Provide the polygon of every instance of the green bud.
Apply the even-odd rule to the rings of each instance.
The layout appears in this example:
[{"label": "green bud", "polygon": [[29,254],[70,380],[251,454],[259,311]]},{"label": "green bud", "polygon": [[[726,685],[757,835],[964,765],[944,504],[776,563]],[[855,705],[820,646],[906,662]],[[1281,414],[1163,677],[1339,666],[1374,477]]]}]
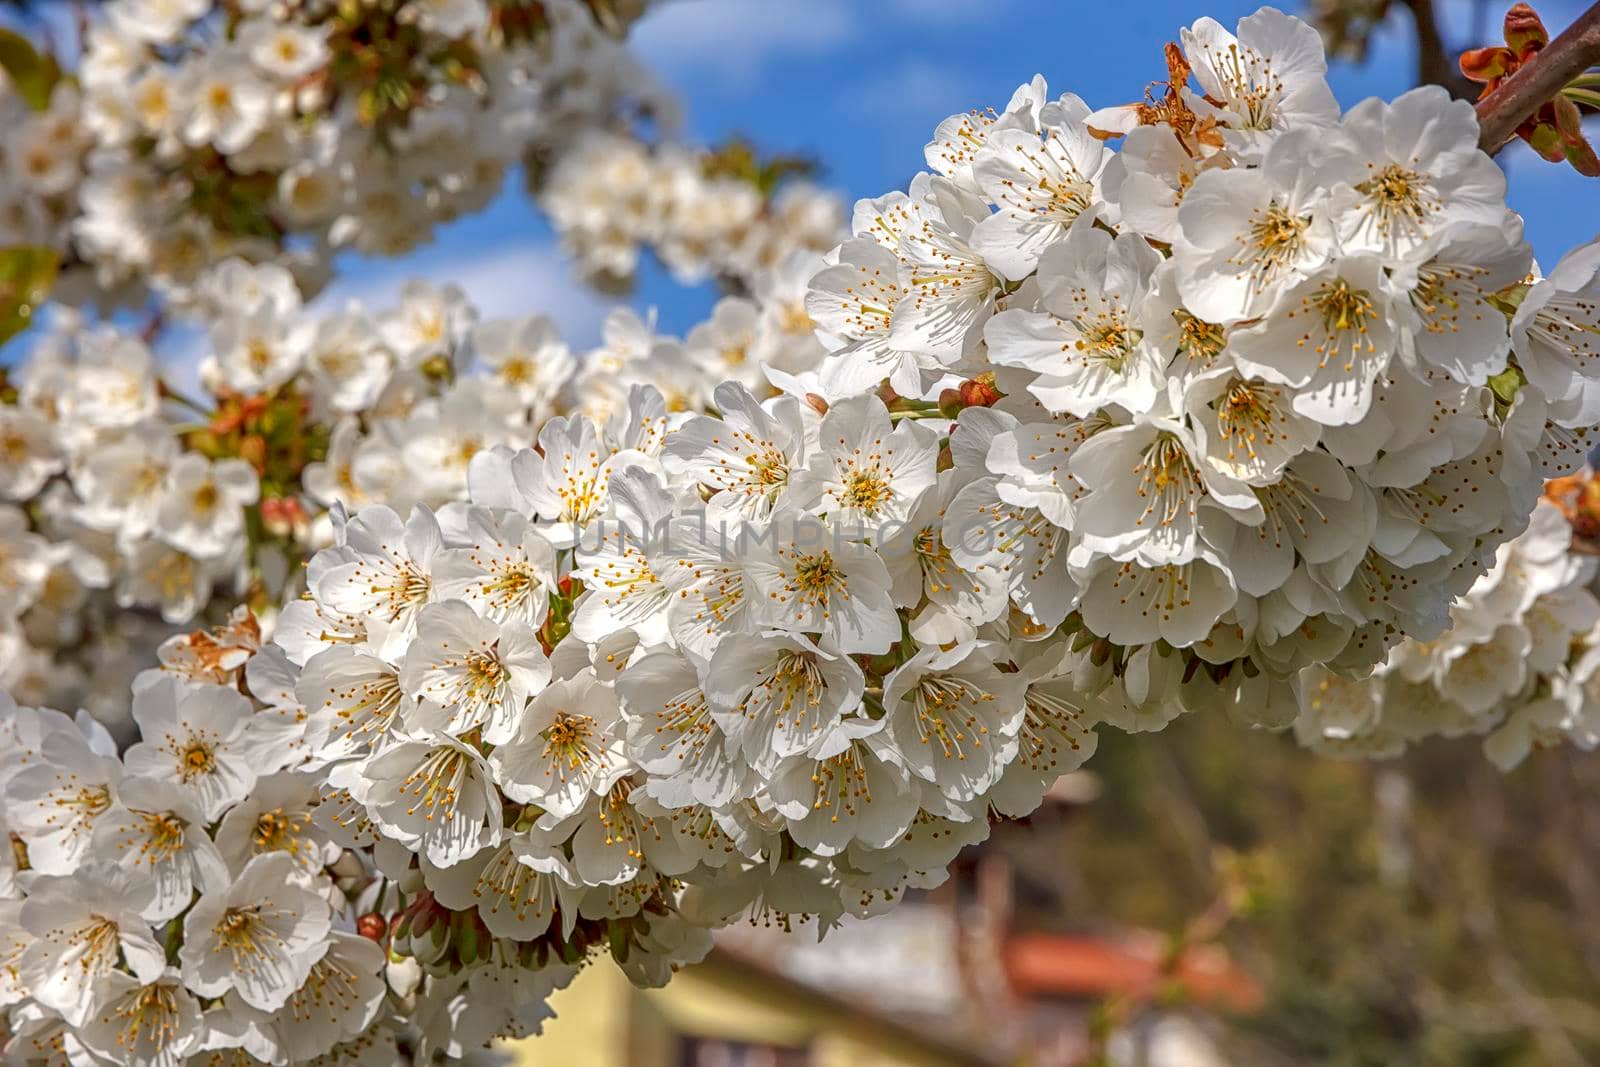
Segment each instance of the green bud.
[{"label": "green bud", "polygon": [[1519,368],[1514,363],[1508,365],[1506,369],[1489,379],[1488,384],[1497,399],[1507,405],[1513,404],[1518,392],[1526,380]]}]

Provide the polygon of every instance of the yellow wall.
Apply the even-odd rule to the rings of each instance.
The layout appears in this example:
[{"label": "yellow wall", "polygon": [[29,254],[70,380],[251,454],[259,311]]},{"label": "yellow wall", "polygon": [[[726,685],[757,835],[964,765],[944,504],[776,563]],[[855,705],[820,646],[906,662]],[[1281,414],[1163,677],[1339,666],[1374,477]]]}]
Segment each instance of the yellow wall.
[{"label": "yellow wall", "polygon": [[677,1035],[686,1034],[784,1046],[810,1046],[812,1067],[970,1067],[974,1058],[850,1011],[776,977],[753,973],[750,967],[713,958],[679,974],[664,989],[636,991],[616,967],[603,957],[587,967],[569,987],[557,993],[550,1002],[558,1017],[546,1022],[544,1034],[513,1047],[519,1067],[676,1067]]},{"label": "yellow wall", "polygon": [[630,1067],[626,1053],[628,1002],[633,990],[625,976],[607,960],[599,960],[582,970],[573,983],[552,997],[551,1005],[557,1014],[555,1019],[545,1020],[543,1035],[508,1045],[520,1067]]}]

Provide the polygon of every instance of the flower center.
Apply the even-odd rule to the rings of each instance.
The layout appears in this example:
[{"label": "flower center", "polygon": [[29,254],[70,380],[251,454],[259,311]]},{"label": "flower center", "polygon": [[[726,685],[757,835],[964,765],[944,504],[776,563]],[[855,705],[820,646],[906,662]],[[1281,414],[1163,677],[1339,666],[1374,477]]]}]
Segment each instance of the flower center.
[{"label": "flower center", "polygon": [[779,327],[782,332],[792,334],[810,334],[815,330],[815,324],[808,312],[803,301],[796,301],[781,306],[779,313]]},{"label": "flower center", "polygon": [[569,772],[579,772],[591,766],[600,766],[606,763],[604,753],[591,745],[596,733],[596,723],[591,715],[560,713],[544,734],[546,744],[543,754],[564,781]]},{"label": "flower center", "polygon": [[201,738],[194,737],[179,751],[178,770],[181,780],[186,784],[203,775],[208,775],[214,772],[216,768],[215,752],[213,746]]},{"label": "flower center", "polygon": [[103,785],[82,786],[54,799],[55,806],[75,810],[74,818],[78,820],[92,820],[110,809],[112,801],[109,789]]},{"label": "flower center", "polygon": [[1195,502],[1202,490],[1201,480],[1195,465],[1180,441],[1171,433],[1160,433],[1145,451],[1134,469],[1139,478],[1139,495],[1147,501],[1145,509],[1135,522],[1142,527],[1153,514],[1160,525],[1166,526],[1186,515],[1192,518],[1195,511]]},{"label": "flower center", "polygon": [[874,469],[857,469],[850,472],[844,480],[843,503],[848,507],[859,509],[870,515],[875,513],[893,496],[893,491],[880,472]]},{"label": "flower center", "polygon": [[842,583],[842,577],[835,564],[830,552],[825,551],[818,555],[802,557],[796,562],[794,583],[800,592],[808,598],[816,598],[825,599],[832,586],[836,583]]},{"label": "flower center", "polygon": [[288,813],[282,807],[263,812],[257,817],[252,833],[252,842],[257,852],[283,851],[292,854],[298,853],[300,845],[299,835],[309,823],[310,817],[305,813]]},{"label": "flower center", "polygon": [[1225,53],[1209,46],[1204,49],[1219,80],[1229,109],[1241,118],[1246,129],[1264,130],[1272,128],[1277,103],[1284,90],[1284,83],[1273,71],[1271,61],[1256,52],[1235,42],[1228,45]]},{"label": "flower center", "polygon": [[1120,311],[1101,311],[1091,320],[1078,322],[1080,337],[1072,343],[1075,349],[1115,372],[1120,372],[1124,362],[1142,336],[1141,332],[1132,328]]},{"label": "flower center", "polygon": [[349,373],[357,365],[357,357],[355,352],[347,348],[341,348],[327,349],[317,357],[318,364],[329,376],[340,377]]},{"label": "flower center", "polygon": [[97,975],[108,974],[116,963],[120,949],[119,928],[115,922],[100,915],[92,915],[69,936],[69,942],[79,949],[77,966],[87,973]]},{"label": "flower center", "polygon": [[949,548],[944,544],[937,528],[930,526],[919,531],[914,539],[914,548],[923,577],[927,593],[936,594],[952,589],[951,575],[955,568]]},{"label": "flower center", "polygon": [[1225,346],[1224,330],[1222,326],[1199,319],[1183,309],[1172,312],[1179,325],[1179,347],[1192,363],[1205,367],[1210,365]]},{"label": "flower center", "polygon": [[479,697],[496,692],[508,677],[506,669],[493,652],[479,651],[474,650],[465,656],[465,665],[467,676],[467,692],[470,697]]},{"label": "flower center", "polygon": [[1429,192],[1425,176],[1397,164],[1389,164],[1355,187],[1367,200],[1369,214],[1376,224],[1379,234],[1386,238],[1393,237],[1397,230],[1416,234],[1427,220],[1442,205]]},{"label": "flower center", "polygon": [[1217,407],[1217,424],[1221,436],[1227,443],[1227,455],[1230,460],[1237,459],[1239,449],[1252,458],[1256,457],[1256,445],[1258,436],[1266,446],[1272,444],[1278,439],[1273,424],[1281,419],[1273,399],[1277,391],[1260,383],[1236,380],[1224,393]]},{"label": "flower center", "polygon": [[519,355],[508,358],[501,364],[500,375],[508,384],[519,385],[530,383],[534,377],[532,363],[527,359]]},{"label": "flower center", "polygon": [[1368,336],[1369,324],[1379,316],[1368,290],[1352,288],[1343,278],[1320,286],[1309,299],[1321,317],[1326,337],[1315,349],[1321,358],[1318,366],[1326,366],[1330,358],[1348,346],[1349,352],[1344,369],[1350,371],[1362,350],[1369,354],[1376,351],[1375,345]]},{"label": "flower center", "polygon": [[501,569],[494,580],[484,586],[484,590],[502,605],[507,605],[520,600],[534,588],[537,583],[536,578],[526,566],[521,564],[510,564]]},{"label": "flower center", "polygon": [[181,1030],[181,1018],[175,989],[166,983],[143,987],[132,994],[115,1012],[124,1032],[118,1039],[119,1045],[131,1055],[142,1048],[164,1049],[179,1038]]},{"label": "flower center", "polygon": [[184,848],[186,825],[173,813],[141,813],[145,824],[145,833],[139,849],[141,857],[154,864],[170,860]]},{"label": "flower center", "polygon": [[401,786],[401,794],[411,794],[415,802],[405,810],[408,816],[413,816],[421,809],[426,809],[423,819],[432,822],[437,814],[448,820],[454,817],[456,803],[462,787],[470,772],[470,763],[466,754],[448,746],[440,746],[432,751],[420,767],[407,776]]},{"label": "flower center", "polygon": [[821,705],[826,683],[815,657],[810,653],[788,650],[779,655],[767,677],[761,679],[743,706],[746,718],[756,718],[752,705],[763,710],[773,718],[773,728],[779,731],[792,727],[798,729],[809,715]]},{"label": "flower center", "polygon": [[1052,694],[1030,687],[1025,697],[1025,713],[1019,733],[1019,758],[1037,772],[1054,768],[1063,749],[1076,751],[1082,747],[1082,709]]},{"label": "flower center", "polygon": [[712,739],[715,727],[702,691],[692,687],[664,702],[656,732],[672,734],[662,745],[663,751],[680,746],[688,746],[697,756]]},{"label": "flower center", "polygon": [[249,342],[246,349],[246,360],[251,369],[258,374],[264,373],[271,367],[273,360],[273,354],[269,346],[257,339]]},{"label": "flower center", "polygon": [[978,720],[971,707],[979,702],[994,700],[993,694],[983,692],[966,680],[947,676],[930,676],[921,680],[912,694],[919,738],[922,744],[937,743],[945,758],[966,760],[969,748],[979,750],[988,731]]},{"label": "flower center", "polygon": [[1285,207],[1275,200],[1252,215],[1248,235],[1251,275],[1258,286],[1264,284],[1289,267],[1300,254],[1305,244],[1305,234],[1310,225],[1311,217],[1294,215]]},{"label": "flower center", "polygon": [[235,971],[248,971],[255,967],[254,961],[262,958],[273,945],[283,946],[283,940],[266,922],[259,905],[228,909],[213,927],[213,932],[218,939],[218,950],[232,954]]},{"label": "flower center", "polygon": [[151,586],[159,589],[164,600],[175,600],[190,590],[193,585],[195,566],[194,561],[184,553],[174,551],[162,554],[146,571],[144,577]]},{"label": "flower center", "polygon": [[829,821],[838,824],[841,814],[852,817],[873,801],[864,762],[857,745],[853,745],[842,752],[815,764],[813,779],[816,789],[813,811],[830,811]]}]

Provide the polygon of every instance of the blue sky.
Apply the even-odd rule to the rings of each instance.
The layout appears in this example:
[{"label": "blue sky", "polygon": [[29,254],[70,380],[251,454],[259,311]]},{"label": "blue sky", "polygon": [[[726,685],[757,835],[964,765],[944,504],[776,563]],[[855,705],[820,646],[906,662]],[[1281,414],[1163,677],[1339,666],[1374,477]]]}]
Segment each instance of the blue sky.
[{"label": "blue sky", "polygon": [[[1121,3],[1052,0],[668,0],[636,26],[632,40],[637,52],[684,100],[686,139],[705,144],[743,133],[765,150],[808,153],[823,164],[821,182],[852,200],[905,185],[922,164],[922,148],[940,118],[973,106],[1003,106],[1016,86],[1040,71],[1054,92],[1074,91],[1096,106],[1133,100],[1164,73],[1161,47],[1182,26],[1207,13],[1229,25],[1259,5],[1239,0],[1125,0]],[[377,298],[409,273],[460,277],[489,314],[542,311],[554,314],[575,346],[595,342],[605,303],[589,296],[576,299],[548,230],[515,188],[483,215],[450,226],[435,245],[407,259],[369,267],[353,264],[342,288]],[[1511,203],[1526,216],[1530,241],[1547,266],[1567,248],[1600,233],[1600,184],[1515,149],[1507,152]],[[1395,96],[1411,85],[1414,46],[1409,20],[1398,12],[1363,66],[1336,63],[1330,79],[1345,107],[1371,95]],[[705,316],[716,296],[710,289],[684,290],[657,268],[645,270],[630,304],[658,309],[662,328],[681,333]],[[1453,47],[1470,44],[1472,0],[1443,0],[1445,32]],[[1537,7],[1552,27],[1564,26],[1583,7],[1579,0],[1543,0]],[[1489,25],[1497,38],[1499,2]]]},{"label": "blue sky", "polygon": [[[1182,26],[1207,13],[1229,25],[1259,5],[1245,0],[811,0],[665,0],[635,28],[631,43],[643,60],[683,98],[686,140],[708,144],[741,133],[766,150],[807,153],[822,163],[821,183],[852,200],[904,186],[922,164],[922,148],[941,117],[973,107],[1003,106],[1014,88],[1039,71],[1055,93],[1073,90],[1095,107],[1138,99],[1149,82],[1163,77],[1162,45]],[[553,315],[574,348],[595,344],[609,302],[574,282],[553,237],[514,179],[488,211],[443,228],[435,242],[404,258],[369,262],[347,255],[329,302],[357,296],[379,306],[390,301],[407,276],[459,281],[488,316],[543,312]],[[1506,153],[1512,205],[1525,214],[1529,238],[1546,266],[1600,230],[1600,184],[1514,148]],[[1331,80],[1346,107],[1370,95],[1394,96],[1408,88],[1414,66],[1410,21],[1398,10],[1364,66],[1335,63]],[[684,290],[657,267],[647,267],[629,304],[657,308],[662,329],[681,334],[706,315],[717,295],[708,287]],[[1470,45],[1473,0],[1438,0],[1452,48]],[[1583,6],[1582,0],[1541,0],[1537,6],[1551,27],[1565,26]],[[193,363],[198,345],[193,335],[178,335],[163,347],[177,363]],[[1490,0],[1490,36],[1497,38],[1499,13],[1511,0]],[[1285,0],[1286,10],[1300,11],[1303,0]]]}]

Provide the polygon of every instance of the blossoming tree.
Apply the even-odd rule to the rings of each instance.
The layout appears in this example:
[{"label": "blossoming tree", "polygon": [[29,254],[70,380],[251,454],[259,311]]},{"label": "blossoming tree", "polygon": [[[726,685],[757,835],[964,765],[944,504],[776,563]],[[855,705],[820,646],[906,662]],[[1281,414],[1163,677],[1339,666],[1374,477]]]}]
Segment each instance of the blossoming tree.
[{"label": "blossoming tree", "polygon": [[[1539,274],[1489,150],[1517,131],[1545,153],[1588,166],[1573,126],[1600,11],[1551,42],[1515,12],[1504,49],[1471,54],[1463,69],[1491,88],[1477,109],[1432,87],[1339,110],[1315,29],[1268,7],[1229,28],[1201,18],[1166,53],[1167,81],[1140,103],[1098,108],[1033,78],[1002,109],[951,116],[927,143],[925,173],[849,214],[776,162],[643,141],[637,115],[668,110],[621,44],[620,5],[484,0],[113,1],[85,30],[78,74],[9,38],[7,280],[17,327],[47,288],[72,305],[4,386],[0,408],[0,797],[0,994],[10,1055],[23,1063],[389,1063],[466,1057],[493,1037],[537,1032],[550,994],[603,954],[645,985],[706,954],[712,929],[745,915],[870,916],[943,879],[951,859],[1093,756],[1100,730],[1154,731],[1184,713],[1223,716],[1335,755],[1380,756],[1437,733],[1476,733],[1503,767],[1538,745],[1600,741],[1600,603],[1543,480],[1579,469],[1600,415],[1600,245],[1581,246]],[[393,308],[311,308],[336,248],[397,252],[490,196],[517,162],[590,280],[620,284],[649,246],[683,279],[719,278],[732,294],[681,341],[618,311],[599,350],[574,355],[542,318],[483,321],[448,279],[409,284]],[[146,338],[91,312],[122,306],[201,321],[210,333],[198,400],[162,384]]]}]

